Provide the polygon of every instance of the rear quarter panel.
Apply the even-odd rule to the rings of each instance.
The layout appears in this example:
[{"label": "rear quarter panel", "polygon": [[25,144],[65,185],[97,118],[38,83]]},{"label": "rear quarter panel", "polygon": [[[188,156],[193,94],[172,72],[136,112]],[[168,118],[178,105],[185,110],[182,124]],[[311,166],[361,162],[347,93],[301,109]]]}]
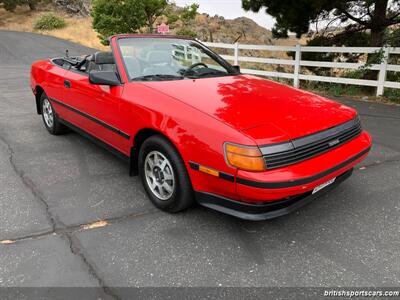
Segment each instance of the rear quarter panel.
[{"label": "rear quarter panel", "polygon": [[[33,63],[31,67],[31,87],[34,92],[39,85],[45,92],[47,96],[53,98],[58,99],[62,99],[64,89],[63,84],[64,76],[67,71],[59,66],[55,65],[49,60],[44,60]],[[57,113],[62,113],[61,111],[57,111]]]}]

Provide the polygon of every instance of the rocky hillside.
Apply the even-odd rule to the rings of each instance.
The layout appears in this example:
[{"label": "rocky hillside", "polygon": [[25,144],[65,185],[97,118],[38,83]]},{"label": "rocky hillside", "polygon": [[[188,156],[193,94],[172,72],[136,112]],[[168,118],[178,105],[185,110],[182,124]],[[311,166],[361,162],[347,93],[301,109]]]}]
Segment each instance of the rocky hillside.
[{"label": "rocky hillside", "polygon": [[53,0],[52,2],[54,3],[57,8],[67,13],[72,15],[89,16],[91,7],[91,0]]},{"label": "rocky hillside", "polygon": [[239,38],[240,43],[255,44],[272,44],[272,35],[270,31],[265,28],[260,26],[250,18],[242,17],[231,20],[220,16],[211,17],[206,14],[198,14],[191,29],[192,30],[197,33],[198,38],[204,41],[215,42],[232,43]]},{"label": "rocky hillside", "polygon": [[[271,32],[265,28],[260,26],[251,19],[244,17],[237,18],[232,20],[226,19],[221,16],[210,16],[207,14],[198,14],[193,22],[188,29],[196,33],[198,38],[204,41],[217,42],[231,43],[240,37],[240,42],[244,43],[259,44],[271,44]],[[90,0],[52,0],[57,7],[57,8],[71,15],[89,16],[90,10]],[[182,28],[179,23],[172,29],[173,33],[178,31]],[[175,6],[171,9],[178,9],[180,8]]]}]

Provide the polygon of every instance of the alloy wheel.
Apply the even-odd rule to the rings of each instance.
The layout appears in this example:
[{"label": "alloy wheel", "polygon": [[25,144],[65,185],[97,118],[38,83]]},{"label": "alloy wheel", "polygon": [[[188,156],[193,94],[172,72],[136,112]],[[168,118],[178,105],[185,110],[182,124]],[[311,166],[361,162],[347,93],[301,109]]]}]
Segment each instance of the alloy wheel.
[{"label": "alloy wheel", "polygon": [[172,166],[170,162],[161,152],[157,151],[152,151],[147,154],[145,161],[144,168],[146,181],[149,188],[154,195],[159,199],[164,201],[170,199],[174,192],[175,186],[175,178]]},{"label": "alloy wheel", "polygon": [[47,98],[43,100],[42,111],[46,125],[50,128],[52,128],[54,123],[54,117],[52,108],[50,103],[48,99]]}]

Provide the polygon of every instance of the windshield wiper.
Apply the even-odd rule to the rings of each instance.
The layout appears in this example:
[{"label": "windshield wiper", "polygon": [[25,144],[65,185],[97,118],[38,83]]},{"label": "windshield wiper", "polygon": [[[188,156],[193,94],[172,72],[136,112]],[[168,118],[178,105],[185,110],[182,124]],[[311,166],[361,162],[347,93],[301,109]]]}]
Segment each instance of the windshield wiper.
[{"label": "windshield wiper", "polygon": [[233,75],[225,72],[214,70],[212,71],[200,73],[191,74],[187,74],[185,75],[189,78],[199,78],[213,76],[226,76]]},{"label": "windshield wiper", "polygon": [[153,74],[151,75],[145,75],[132,78],[133,81],[146,81],[163,80],[177,80],[184,79],[184,76],[165,74]]}]

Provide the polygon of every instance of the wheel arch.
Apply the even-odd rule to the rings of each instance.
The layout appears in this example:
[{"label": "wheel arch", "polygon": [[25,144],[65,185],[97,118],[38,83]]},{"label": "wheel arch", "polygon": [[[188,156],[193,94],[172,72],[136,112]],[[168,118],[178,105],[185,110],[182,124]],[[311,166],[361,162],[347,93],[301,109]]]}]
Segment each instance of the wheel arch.
[{"label": "wheel arch", "polygon": [[167,135],[161,131],[158,130],[153,128],[141,128],[135,135],[133,141],[133,145],[131,148],[130,155],[129,172],[130,176],[135,176],[139,174],[139,167],[138,169],[139,161],[138,163],[139,156],[139,152],[143,142],[152,136],[156,135],[160,135],[167,139],[175,149],[181,157],[182,159],[182,156],[180,152],[177,148],[173,140]]},{"label": "wheel arch", "polygon": [[135,176],[139,174],[138,162],[139,156],[139,151],[141,146],[145,140],[154,135],[161,135],[165,137],[170,141],[170,139],[161,132],[152,128],[141,128],[135,135],[133,140],[133,144],[131,148],[130,155],[130,167],[129,172],[130,176]]},{"label": "wheel arch", "polygon": [[44,92],[44,90],[40,85],[36,85],[35,90],[35,98],[37,114],[42,114],[42,110],[41,108],[40,101],[41,97]]}]

